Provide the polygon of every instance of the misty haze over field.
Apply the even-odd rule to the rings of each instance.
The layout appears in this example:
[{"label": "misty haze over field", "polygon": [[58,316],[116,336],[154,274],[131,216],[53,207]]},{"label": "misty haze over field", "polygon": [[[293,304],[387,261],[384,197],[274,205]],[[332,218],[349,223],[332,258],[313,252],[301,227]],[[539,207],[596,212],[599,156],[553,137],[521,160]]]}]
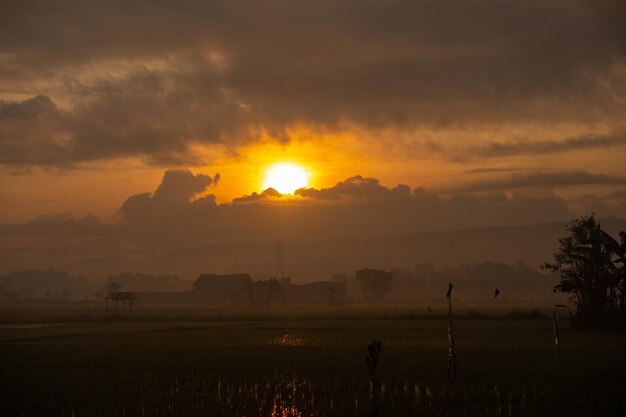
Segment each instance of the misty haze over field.
[{"label": "misty haze over field", "polygon": [[190,282],[203,273],[248,273],[261,279],[277,276],[275,245],[281,241],[285,251],[283,271],[296,282],[324,280],[365,267],[390,270],[429,265],[439,269],[494,261],[513,266],[523,261],[533,272],[553,255],[568,220],[594,212],[611,234],[623,230],[626,217],[626,133],[625,7],[618,1],[399,1],[389,5],[374,1],[276,2],[243,6],[226,1],[102,3],[71,0],[60,5],[27,1],[3,3],[0,82],[0,273],[49,268],[97,281],[123,273],[174,275]]}]

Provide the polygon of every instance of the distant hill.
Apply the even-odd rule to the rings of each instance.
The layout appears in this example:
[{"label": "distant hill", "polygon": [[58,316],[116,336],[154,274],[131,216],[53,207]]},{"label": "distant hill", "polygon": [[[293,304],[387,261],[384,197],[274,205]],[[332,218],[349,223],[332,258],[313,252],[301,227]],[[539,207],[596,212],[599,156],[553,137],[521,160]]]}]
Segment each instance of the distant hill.
[{"label": "distant hill", "polygon": [[[558,238],[564,235],[567,222],[553,222],[522,226],[508,226],[479,228],[453,231],[427,232],[368,239],[336,239],[312,242],[284,242],[284,273],[296,282],[302,282],[326,279],[336,272],[352,273],[362,267],[380,268],[409,267],[419,264],[430,263],[438,267],[489,261],[511,264],[522,261],[535,268],[545,261],[549,261],[558,246]],[[141,272],[154,275],[173,274],[189,279],[194,278],[201,273],[222,273],[249,272],[256,280],[276,275],[276,242],[259,243],[239,242],[228,242],[131,258],[122,256],[101,258],[63,259],[60,266],[65,270],[90,277],[101,277],[126,271]],[[603,228],[616,237],[619,230],[626,230],[626,220],[612,217],[600,218]]]}]

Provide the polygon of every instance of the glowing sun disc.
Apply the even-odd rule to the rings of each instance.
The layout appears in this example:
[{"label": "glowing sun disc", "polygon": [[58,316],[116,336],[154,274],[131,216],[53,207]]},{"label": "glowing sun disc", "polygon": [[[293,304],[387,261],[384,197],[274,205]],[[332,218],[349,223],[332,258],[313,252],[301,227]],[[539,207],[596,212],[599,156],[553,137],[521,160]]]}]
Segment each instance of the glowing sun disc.
[{"label": "glowing sun disc", "polygon": [[307,186],[309,181],[310,175],[306,169],[296,164],[290,163],[278,163],[269,167],[265,175],[265,178],[263,184],[263,189],[273,188],[282,194],[293,194],[296,190]]}]

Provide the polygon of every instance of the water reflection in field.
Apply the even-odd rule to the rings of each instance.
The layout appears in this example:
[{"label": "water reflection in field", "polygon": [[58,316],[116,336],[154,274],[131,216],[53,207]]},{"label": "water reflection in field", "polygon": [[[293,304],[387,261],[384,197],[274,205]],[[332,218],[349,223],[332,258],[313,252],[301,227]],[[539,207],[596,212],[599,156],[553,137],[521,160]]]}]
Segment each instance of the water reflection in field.
[{"label": "water reflection in field", "polygon": [[[357,321],[349,325],[338,322],[284,322],[226,323],[105,323],[71,331],[29,330],[5,330],[0,333],[25,334],[0,344],[0,355],[8,380],[0,406],[0,415],[41,416],[165,416],[276,416],[372,416],[370,381],[365,362],[366,345],[374,338],[384,341],[378,372],[380,395],[377,399],[380,416],[498,416],[619,415],[608,411],[621,400],[624,336],[617,335],[565,333],[569,348],[558,358],[553,355],[550,323],[540,323],[523,331],[507,322],[459,325],[459,355],[464,381],[452,381],[445,378],[448,364],[446,322],[432,324]],[[576,364],[577,378],[572,378],[571,364]]]},{"label": "water reflection in field", "polygon": [[[367,338],[361,338],[357,334],[353,340],[344,334],[326,334],[322,336],[318,334],[316,335],[299,332],[288,332],[264,337],[260,342],[261,345],[274,346],[292,346],[296,347],[317,346],[342,346],[367,345]],[[428,338],[397,338],[387,340],[386,347],[417,347],[440,348],[445,348],[446,344],[446,340],[442,339]]]},{"label": "water reflection in field", "polygon": [[311,337],[306,337],[302,334],[290,333],[286,333],[276,337],[271,337],[267,338],[266,344],[271,345],[294,346],[311,346],[315,344],[320,344]]},{"label": "water reflection in field", "polygon": [[[259,375],[255,377],[232,379],[219,376],[199,380],[187,379],[178,379],[173,382],[163,384],[154,392],[144,391],[141,403],[147,415],[159,409],[167,409],[179,415],[197,415],[207,411],[216,415],[235,416],[261,416],[284,417],[361,415],[371,413],[371,400],[368,379],[352,375],[345,379],[326,378],[318,376],[314,377],[297,374],[278,373],[273,375]],[[391,415],[401,415],[407,411],[434,407],[440,411],[441,405],[451,401],[459,401],[461,393],[452,387],[441,385],[433,387],[429,384],[421,384],[413,379],[395,378],[382,384],[379,391],[380,406]],[[119,412],[132,414],[132,410],[126,409]]]}]

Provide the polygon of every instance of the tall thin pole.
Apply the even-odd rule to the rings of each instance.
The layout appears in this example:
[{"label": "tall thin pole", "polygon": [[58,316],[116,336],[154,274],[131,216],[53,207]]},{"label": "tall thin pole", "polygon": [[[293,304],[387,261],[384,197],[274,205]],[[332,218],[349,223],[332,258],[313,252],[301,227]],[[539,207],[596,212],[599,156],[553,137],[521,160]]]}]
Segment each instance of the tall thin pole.
[{"label": "tall thin pole", "polygon": [[373,340],[368,346],[368,356],[366,357],[366,361],[370,377],[370,393],[372,400],[372,417],[378,417],[378,404],[377,399],[379,391],[379,386],[378,379],[376,374],[378,362],[378,358],[383,344],[379,341]]},{"label": "tall thin pole", "polygon": [[553,323],[554,337],[554,341],[557,355],[558,354],[560,354],[560,339],[559,334],[558,317],[556,311],[557,310],[553,310]]},{"label": "tall thin pole", "polygon": [[452,290],[454,286],[452,283],[449,283],[448,290],[446,295],[448,299],[449,305],[449,312],[448,341],[448,345],[449,363],[447,376],[450,377],[450,370],[452,367],[454,380],[458,379],[457,378],[457,374],[460,374],[460,370],[458,366],[456,355],[455,343],[455,339],[453,334],[452,315],[452,305],[451,300]]}]

